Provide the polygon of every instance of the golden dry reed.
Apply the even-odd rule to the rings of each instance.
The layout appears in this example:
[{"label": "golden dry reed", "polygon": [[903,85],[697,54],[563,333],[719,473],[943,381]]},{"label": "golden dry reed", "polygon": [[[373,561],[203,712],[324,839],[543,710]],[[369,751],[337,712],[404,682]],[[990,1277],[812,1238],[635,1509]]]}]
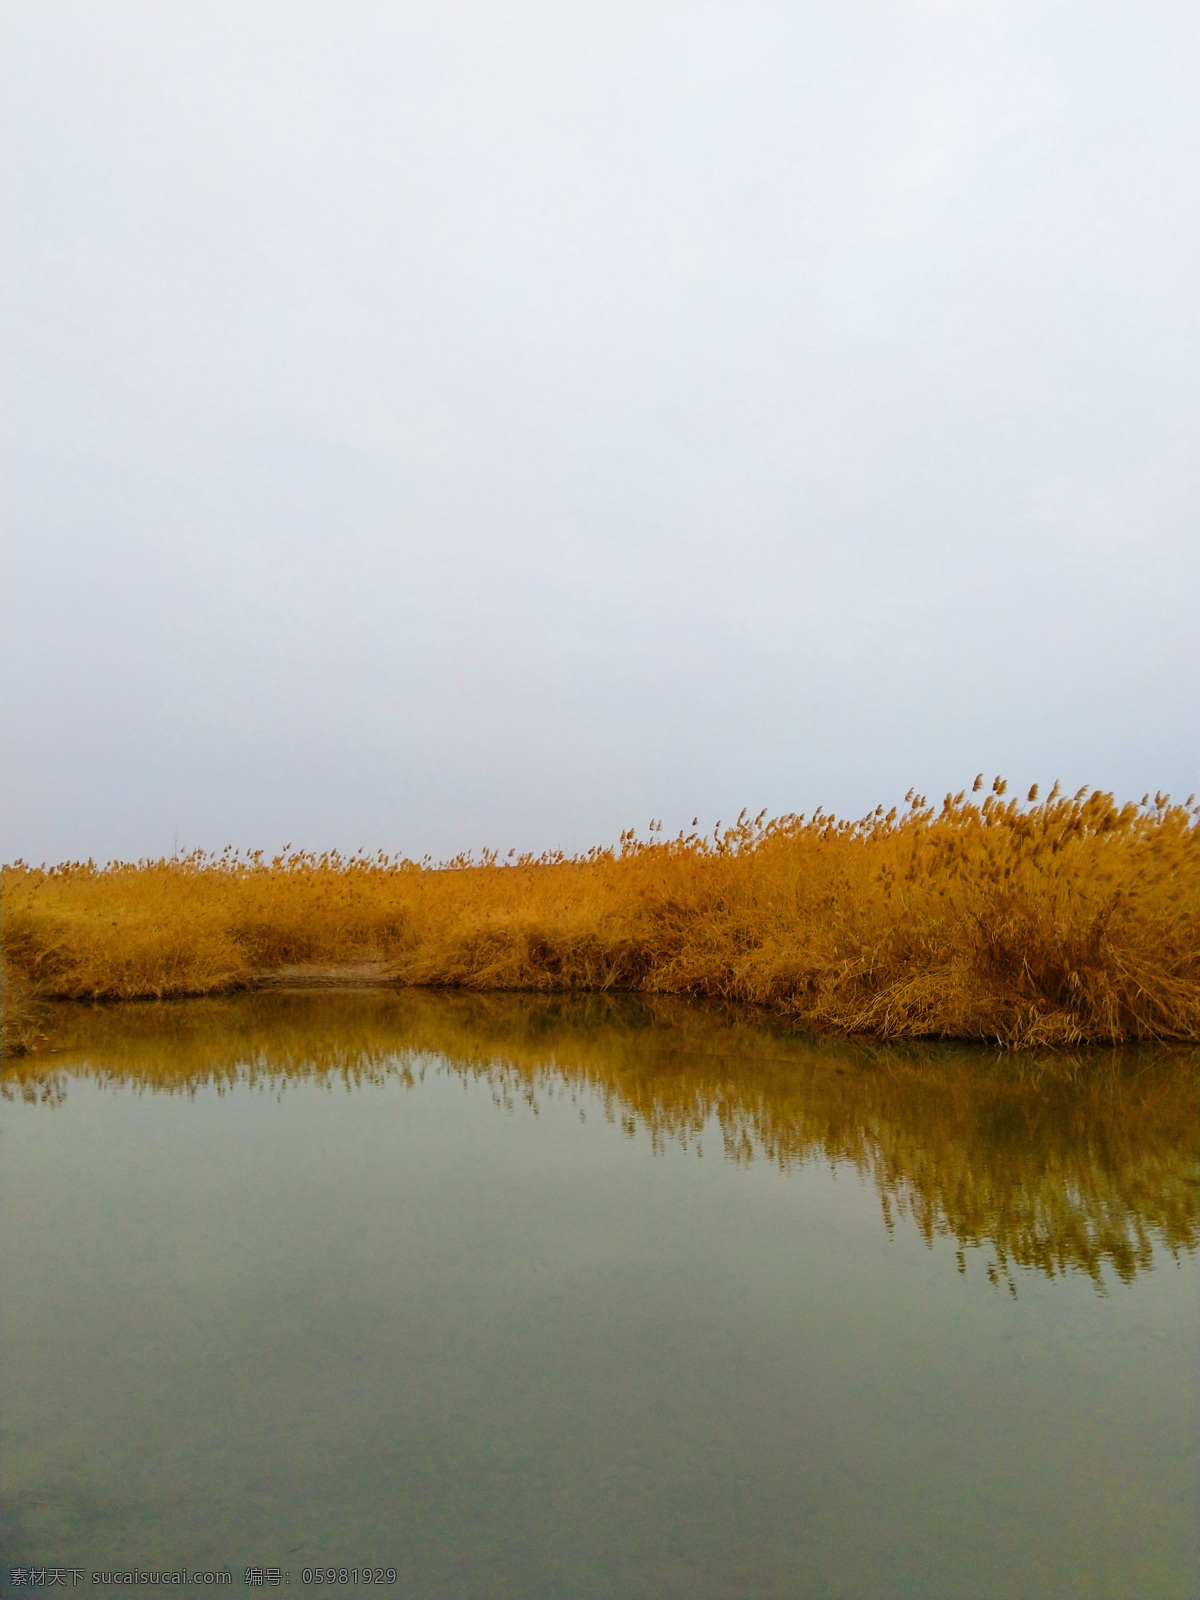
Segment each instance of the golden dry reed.
[{"label": "golden dry reed", "polygon": [[756,1003],[805,1025],[888,1038],[934,1036],[992,1040],[1012,1047],[1137,1040],[1194,1041],[1200,1038],[1200,807],[1161,796],[1120,806],[1105,792],[1006,801],[1001,778],[980,803],[960,792],[938,810],[910,793],[908,810],[848,821],[825,815],[746,819],[708,837],[623,834],[618,848],[502,861],[492,851],[433,866],[383,856],[192,854],[185,859],[33,868],[20,862],[2,869],[0,934],[10,979],[43,996],[111,998],[203,994],[252,984],[288,965],[372,962],[397,984],[521,990],[628,990]]}]

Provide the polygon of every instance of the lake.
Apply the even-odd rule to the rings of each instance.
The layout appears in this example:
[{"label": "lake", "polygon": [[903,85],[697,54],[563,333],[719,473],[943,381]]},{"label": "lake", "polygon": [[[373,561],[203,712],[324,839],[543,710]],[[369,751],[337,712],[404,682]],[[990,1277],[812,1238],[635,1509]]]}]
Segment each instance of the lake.
[{"label": "lake", "polygon": [[752,1015],[623,999],[369,992],[265,994],[170,1004],[54,1008],[51,1054],[6,1063],[0,1139],[0,1460],[6,1593],[24,1565],[77,1570],[93,1593],[92,1572],[225,1570],[299,1591],[381,1587],[396,1596],[747,1600],[763,1597],[1194,1597],[1200,1589],[1200,1417],[1196,1056],[1133,1051],[1034,1060],[944,1044],[896,1049],[806,1038]]}]

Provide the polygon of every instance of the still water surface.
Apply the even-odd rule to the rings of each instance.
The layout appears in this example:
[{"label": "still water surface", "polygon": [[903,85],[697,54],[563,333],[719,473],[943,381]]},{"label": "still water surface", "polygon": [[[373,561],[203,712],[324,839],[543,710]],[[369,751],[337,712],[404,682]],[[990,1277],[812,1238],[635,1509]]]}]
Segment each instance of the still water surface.
[{"label": "still water surface", "polygon": [[3,1559],[85,1569],[214,1567],[279,1566],[296,1592],[313,1565],[395,1567],[404,1597],[920,1597],[1194,1596],[1200,1589],[1196,1080],[1194,1058],[1146,1055],[1042,1065],[949,1048],[884,1051],[804,1040],[749,1018],[632,1003],[365,993],[283,995],[103,1010],[63,1007],[53,1023],[58,1050],[4,1073],[0,1333]]}]

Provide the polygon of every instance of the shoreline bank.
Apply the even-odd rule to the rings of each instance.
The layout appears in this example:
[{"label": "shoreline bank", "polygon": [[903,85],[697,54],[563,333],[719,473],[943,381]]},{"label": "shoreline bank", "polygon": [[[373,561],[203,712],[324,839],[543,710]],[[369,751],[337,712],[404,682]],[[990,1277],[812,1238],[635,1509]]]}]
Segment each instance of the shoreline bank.
[{"label": "shoreline bank", "polygon": [[57,1048],[43,1030],[58,1009],[78,1006],[134,1013],[145,1007],[227,1001],[253,995],[388,994],[397,996],[442,993],[468,999],[519,997],[533,1001],[586,1001],[591,998],[695,1007],[702,1011],[740,1013],[815,1039],[871,1046],[930,1045],[986,1047],[1003,1055],[1033,1052],[1061,1060],[1074,1054],[1153,1047],[1177,1052],[1195,1048],[1200,1037],[1158,1040],[1142,1038],[1061,1039],[1034,1044],[963,1033],[892,1033],[840,1027],[800,1014],[793,1008],[734,998],[667,993],[652,989],[536,985],[527,987],[405,982],[383,960],[367,960],[335,963],[292,963],[262,970],[226,984],[195,991],[175,991],[158,994],[88,996],[34,993],[9,972],[3,990],[1,1057],[5,1060],[54,1054]]}]

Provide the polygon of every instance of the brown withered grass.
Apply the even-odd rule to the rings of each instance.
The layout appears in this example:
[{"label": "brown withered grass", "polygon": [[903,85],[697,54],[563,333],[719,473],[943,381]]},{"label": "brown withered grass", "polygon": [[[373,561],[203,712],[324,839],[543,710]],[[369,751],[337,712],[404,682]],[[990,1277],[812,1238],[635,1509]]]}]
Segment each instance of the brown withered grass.
[{"label": "brown withered grass", "polygon": [[617,848],[504,862],[490,852],[432,867],[387,857],[235,854],[123,864],[4,867],[0,887],[4,962],[40,996],[109,998],[202,994],[247,985],[289,964],[375,961],[395,983],[476,989],[636,991],[752,1002],[807,1025],[882,1037],[944,1036],[1028,1046],[1200,1038],[1200,808],[1156,800],[1120,806],[1104,792],[1007,801],[999,778],[981,804],[960,793],[936,810],[916,795],[905,813],[877,811],[856,823],[823,816],[745,819],[710,837],[623,836]]}]

